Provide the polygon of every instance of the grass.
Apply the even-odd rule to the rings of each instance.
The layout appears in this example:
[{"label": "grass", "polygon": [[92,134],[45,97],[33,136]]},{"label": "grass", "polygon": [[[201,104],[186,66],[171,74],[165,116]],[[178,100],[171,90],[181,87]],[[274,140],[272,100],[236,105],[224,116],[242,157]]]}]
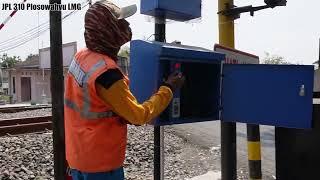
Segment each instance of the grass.
[{"label": "grass", "polygon": [[5,100],[8,104],[10,101],[10,96],[8,95],[0,95],[0,100]]}]

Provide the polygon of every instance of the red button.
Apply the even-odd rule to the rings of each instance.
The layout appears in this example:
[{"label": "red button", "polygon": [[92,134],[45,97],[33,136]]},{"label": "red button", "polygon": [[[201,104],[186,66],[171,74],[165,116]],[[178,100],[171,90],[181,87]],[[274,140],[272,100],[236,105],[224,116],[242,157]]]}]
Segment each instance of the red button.
[{"label": "red button", "polygon": [[181,64],[180,63],[176,63],[175,65],[175,69],[179,69],[181,66]]}]

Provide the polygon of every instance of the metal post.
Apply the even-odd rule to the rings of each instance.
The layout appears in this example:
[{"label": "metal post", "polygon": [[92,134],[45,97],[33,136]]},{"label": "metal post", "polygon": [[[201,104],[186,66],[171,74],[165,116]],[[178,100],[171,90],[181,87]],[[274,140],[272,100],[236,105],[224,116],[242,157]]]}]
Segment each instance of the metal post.
[{"label": "metal post", "polygon": [[[222,180],[236,180],[237,176],[237,171],[236,173],[237,168],[236,141],[236,123],[221,122],[221,162]],[[219,44],[227,47],[234,48],[235,45],[234,40],[234,18],[226,16],[222,14],[219,14]],[[218,12],[225,10],[227,6],[233,6],[233,0],[218,0]]]},{"label": "metal post", "polygon": [[[163,180],[164,178],[164,154],[163,156],[164,150],[164,131],[163,127],[157,126],[155,126],[154,129],[154,180]],[[165,42],[165,27],[164,18],[156,18],[155,27],[155,41]]]},{"label": "metal post", "polygon": [[[54,163],[54,176],[55,180],[64,180],[66,177],[66,164],[65,151],[64,128],[64,105],[63,96],[64,92],[63,83],[64,82],[63,77],[62,42],[62,32],[61,15],[61,11],[50,11],[50,44],[51,74],[51,78],[52,110],[53,132],[53,141]],[[50,0],[50,4],[61,4],[61,0]]]},{"label": "metal post", "polygon": [[249,172],[249,179],[252,180],[260,180],[262,179],[261,162],[261,153],[260,134],[260,130],[259,125],[257,125],[247,124],[247,134],[248,152]]},{"label": "metal post", "polygon": [[320,68],[320,37],[319,39],[319,55],[318,64],[318,68]]}]

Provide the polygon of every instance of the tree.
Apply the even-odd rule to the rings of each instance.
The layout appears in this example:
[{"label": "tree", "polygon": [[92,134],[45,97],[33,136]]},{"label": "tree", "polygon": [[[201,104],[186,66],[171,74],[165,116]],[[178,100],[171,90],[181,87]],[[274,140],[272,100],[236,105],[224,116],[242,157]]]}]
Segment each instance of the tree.
[{"label": "tree", "polygon": [[11,56],[13,57],[8,56],[5,52],[1,57],[0,55],[0,63],[1,67],[10,68],[14,67],[15,64],[19,62],[21,62],[21,58],[18,56]]},{"label": "tree", "polygon": [[31,59],[37,58],[40,56],[37,54],[29,54],[27,58],[26,57],[26,61],[33,60]]},{"label": "tree", "polygon": [[128,58],[130,57],[130,48],[127,46],[123,46],[125,47],[121,48],[118,54],[118,56]]},{"label": "tree", "polygon": [[270,55],[270,54],[266,52],[265,54],[266,56],[264,59],[263,57],[262,64],[271,64],[286,65],[291,64],[291,63],[285,60],[284,57],[276,55]]}]

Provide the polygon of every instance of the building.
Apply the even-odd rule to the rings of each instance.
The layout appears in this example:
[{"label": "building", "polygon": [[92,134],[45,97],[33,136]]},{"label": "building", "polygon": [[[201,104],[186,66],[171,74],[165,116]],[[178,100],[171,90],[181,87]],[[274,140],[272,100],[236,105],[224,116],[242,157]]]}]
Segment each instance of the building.
[{"label": "building", "polygon": [[0,82],[2,89],[0,89],[0,92],[6,95],[10,94],[9,93],[9,76],[8,71],[3,71],[3,70],[2,68],[0,72],[1,76],[1,84]]},{"label": "building", "polygon": [[119,55],[118,60],[118,62],[117,63],[120,68],[121,68],[122,72],[128,76],[129,72],[129,58],[124,57],[120,57]]},{"label": "building", "polygon": [[[29,102],[42,103],[51,102],[51,96],[50,83],[51,69],[41,69],[40,66],[39,56],[37,55],[18,64],[16,64],[14,68],[6,69],[3,72],[8,75],[8,79],[10,79],[8,86],[8,91],[7,89],[8,94],[12,96],[13,103]],[[67,71],[67,67],[63,69],[65,74]]]},{"label": "building", "polygon": [[[14,68],[7,69],[3,69],[3,81],[2,85],[4,93],[12,96],[13,103],[31,102],[38,103],[51,103],[51,93],[50,78],[51,76],[50,61],[48,52],[50,52],[50,48],[39,49],[39,55],[35,55],[31,57],[20,63],[16,64]],[[69,65],[73,57],[76,52],[76,48],[69,48],[77,45],[74,41],[73,43],[63,44],[64,50],[68,48],[73,50],[68,51],[64,51],[64,75],[67,73]],[[128,58],[122,57],[118,57],[118,64],[125,74],[128,74]]]},{"label": "building", "polygon": [[314,86],[314,92],[320,93],[320,68],[317,69],[316,71],[315,69],[314,83],[315,81]]}]

